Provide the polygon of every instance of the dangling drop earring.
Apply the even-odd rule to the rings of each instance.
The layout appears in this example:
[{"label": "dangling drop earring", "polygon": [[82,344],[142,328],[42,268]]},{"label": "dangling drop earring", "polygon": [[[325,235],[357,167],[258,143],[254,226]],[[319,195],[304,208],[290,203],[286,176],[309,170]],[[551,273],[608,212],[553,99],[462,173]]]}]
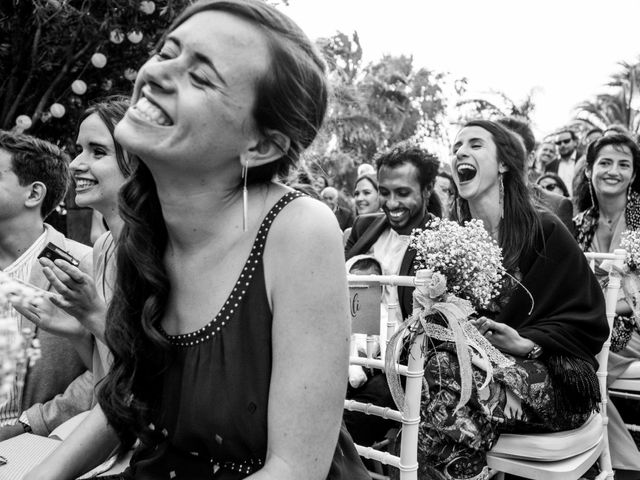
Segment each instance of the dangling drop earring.
[{"label": "dangling drop earring", "polygon": [[593,185],[590,179],[589,180],[589,193],[591,201],[591,208],[594,209],[595,209],[596,204],[595,203],[594,196]]},{"label": "dangling drop earring", "polygon": [[504,192],[503,177],[503,173],[499,173],[499,201],[500,218],[501,220],[504,216]]},{"label": "dangling drop earring", "polygon": [[248,218],[248,192],[247,188],[248,166],[249,160],[247,160],[243,167],[242,173],[243,179],[242,199],[243,219],[243,232],[247,232]]}]

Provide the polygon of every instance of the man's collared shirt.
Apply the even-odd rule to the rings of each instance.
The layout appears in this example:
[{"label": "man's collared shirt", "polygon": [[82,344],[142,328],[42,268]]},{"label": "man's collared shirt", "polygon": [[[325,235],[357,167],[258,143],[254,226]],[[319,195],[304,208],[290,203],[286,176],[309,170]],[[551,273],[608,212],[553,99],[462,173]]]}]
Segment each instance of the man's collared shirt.
[{"label": "man's collared shirt", "polygon": [[[11,390],[8,397],[4,402],[0,402],[0,426],[4,426],[14,424],[17,420],[22,410],[21,406],[24,383],[26,376],[26,368],[18,368],[16,374]],[[46,229],[39,238],[18,258],[3,271],[12,278],[24,282],[29,282],[33,265],[37,261],[37,257],[44,247],[46,239]],[[29,339],[34,332],[32,332],[28,335],[22,334],[23,318],[13,307],[9,307],[9,313],[11,318],[16,324],[18,334],[25,335],[25,339]],[[13,337],[10,341],[16,341]],[[25,351],[28,345],[24,345]]]}]

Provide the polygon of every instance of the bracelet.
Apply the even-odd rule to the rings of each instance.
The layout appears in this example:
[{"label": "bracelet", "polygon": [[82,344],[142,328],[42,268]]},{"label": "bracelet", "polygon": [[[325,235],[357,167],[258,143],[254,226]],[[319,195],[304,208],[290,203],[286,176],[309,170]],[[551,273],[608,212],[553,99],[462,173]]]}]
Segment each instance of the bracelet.
[{"label": "bracelet", "polygon": [[536,359],[541,356],[541,355],[543,351],[542,347],[535,343],[534,344],[532,348],[529,352],[526,357],[528,359]]}]

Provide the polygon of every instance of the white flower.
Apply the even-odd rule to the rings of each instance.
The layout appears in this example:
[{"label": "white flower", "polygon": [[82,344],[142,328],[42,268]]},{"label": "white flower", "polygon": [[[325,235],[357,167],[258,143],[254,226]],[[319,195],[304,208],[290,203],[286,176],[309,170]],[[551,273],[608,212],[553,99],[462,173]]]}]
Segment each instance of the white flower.
[{"label": "white flower", "polygon": [[485,230],[480,220],[472,220],[462,225],[448,220],[434,219],[423,231],[414,230],[409,243],[416,251],[416,261],[419,267],[431,270],[436,274],[443,276],[444,281],[441,285],[450,292],[454,292],[457,296],[468,300],[476,307],[485,307],[499,290],[501,280],[505,272],[502,263],[502,253],[500,248]]},{"label": "white flower", "polygon": [[434,272],[431,277],[427,287],[428,296],[432,299],[436,299],[444,295],[447,289],[447,284],[446,277],[442,274],[438,272]]},{"label": "white flower", "polygon": [[621,235],[620,247],[625,249],[627,253],[626,262],[631,271],[636,271],[640,266],[640,230],[626,230]]}]

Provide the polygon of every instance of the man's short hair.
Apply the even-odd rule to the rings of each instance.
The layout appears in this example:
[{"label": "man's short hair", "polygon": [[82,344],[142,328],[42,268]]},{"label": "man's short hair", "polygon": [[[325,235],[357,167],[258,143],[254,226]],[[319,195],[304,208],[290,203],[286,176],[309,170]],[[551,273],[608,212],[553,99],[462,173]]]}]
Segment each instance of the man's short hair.
[{"label": "man's short hair", "polygon": [[49,142],[24,134],[19,134],[0,130],[0,149],[4,150],[11,155],[11,167],[22,187],[37,181],[43,183],[46,187],[45,197],[41,205],[41,217],[46,218],[63,199],[70,183],[69,156],[58,147]]},{"label": "man's short hair", "polygon": [[387,151],[379,155],[376,159],[376,166],[379,173],[382,167],[395,168],[407,163],[415,166],[418,172],[418,181],[421,189],[433,189],[435,178],[439,169],[439,161],[437,156],[413,144],[402,142],[392,147]]},{"label": "man's short hair", "polygon": [[504,117],[497,120],[501,125],[520,136],[524,144],[527,155],[531,154],[535,149],[536,141],[535,136],[529,124],[528,123],[513,117]]}]

